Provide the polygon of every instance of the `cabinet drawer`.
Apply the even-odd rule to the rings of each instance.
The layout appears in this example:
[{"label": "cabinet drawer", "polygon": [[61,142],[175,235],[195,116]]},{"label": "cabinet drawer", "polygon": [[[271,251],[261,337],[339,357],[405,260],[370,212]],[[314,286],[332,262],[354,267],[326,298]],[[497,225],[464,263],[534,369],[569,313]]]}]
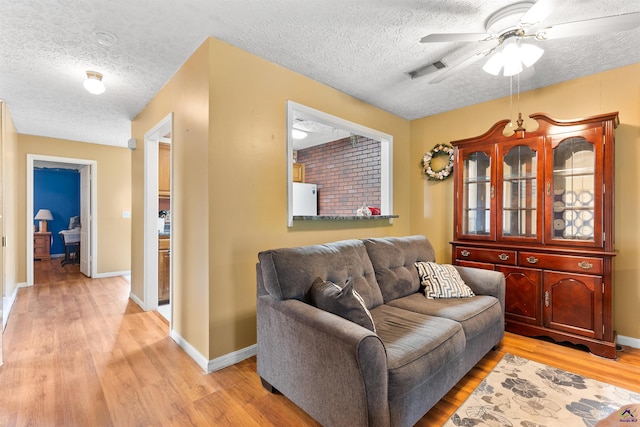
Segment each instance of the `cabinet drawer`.
[{"label": "cabinet drawer", "polygon": [[506,250],[499,250],[479,248],[469,247],[456,247],[456,259],[460,260],[480,262],[485,262],[508,265],[516,265],[517,260],[516,251]]},{"label": "cabinet drawer", "polygon": [[170,239],[166,238],[162,238],[158,240],[158,246],[159,250],[166,250],[170,249]]},{"label": "cabinet drawer", "polygon": [[523,266],[534,267],[542,269],[563,271],[587,274],[603,274],[603,262],[602,258],[546,254],[526,252],[519,253],[519,265]]},{"label": "cabinet drawer", "polygon": [[456,263],[456,265],[465,267],[469,267],[482,269],[489,270],[495,270],[495,265],[492,263],[487,263],[471,261],[459,260]]}]

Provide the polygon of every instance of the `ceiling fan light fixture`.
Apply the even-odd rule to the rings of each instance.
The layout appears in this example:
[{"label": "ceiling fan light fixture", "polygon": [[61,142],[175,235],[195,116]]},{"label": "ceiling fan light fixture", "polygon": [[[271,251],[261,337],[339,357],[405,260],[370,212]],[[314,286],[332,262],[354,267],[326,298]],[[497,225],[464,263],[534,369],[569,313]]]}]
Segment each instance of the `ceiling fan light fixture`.
[{"label": "ceiling fan light fixture", "polygon": [[529,67],[536,63],[540,59],[544,52],[543,49],[533,44],[523,43],[520,47],[519,51],[520,59],[525,66]]},{"label": "ceiling fan light fixture", "polygon": [[511,76],[519,74],[524,70],[523,66],[530,67],[538,61],[544,52],[544,50],[534,45],[526,43],[522,43],[516,42],[511,42],[505,45],[502,51],[497,52],[489,58],[482,69],[489,74],[496,76],[501,73],[505,76]]},{"label": "ceiling fan light fixture", "polygon": [[515,75],[522,72],[522,66],[519,49],[519,45],[512,43],[505,46],[503,54],[504,76],[510,76]]},{"label": "ceiling fan light fixture", "polygon": [[504,54],[501,52],[497,52],[489,58],[483,67],[482,67],[484,71],[491,75],[498,76],[500,72],[503,67],[503,58]]},{"label": "ceiling fan light fixture", "polygon": [[516,75],[522,72],[523,68],[521,62],[518,60],[508,59],[510,60],[505,61],[504,70],[503,74],[507,77],[510,76]]},{"label": "ceiling fan light fixture", "polygon": [[84,88],[92,94],[98,95],[105,92],[105,86],[102,80],[103,76],[101,73],[93,71],[86,71],[87,78],[84,82]]}]

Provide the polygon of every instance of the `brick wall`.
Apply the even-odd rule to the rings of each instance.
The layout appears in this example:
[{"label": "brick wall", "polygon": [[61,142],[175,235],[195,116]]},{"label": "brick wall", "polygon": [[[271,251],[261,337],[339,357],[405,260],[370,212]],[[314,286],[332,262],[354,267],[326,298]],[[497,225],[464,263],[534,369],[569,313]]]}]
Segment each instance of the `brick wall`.
[{"label": "brick wall", "polygon": [[297,162],[305,164],[305,182],[318,184],[318,215],[355,215],[357,210],[364,202],[369,206],[380,207],[381,167],[381,142],[360,136],[346,138],[325,144],[297,151]]}]

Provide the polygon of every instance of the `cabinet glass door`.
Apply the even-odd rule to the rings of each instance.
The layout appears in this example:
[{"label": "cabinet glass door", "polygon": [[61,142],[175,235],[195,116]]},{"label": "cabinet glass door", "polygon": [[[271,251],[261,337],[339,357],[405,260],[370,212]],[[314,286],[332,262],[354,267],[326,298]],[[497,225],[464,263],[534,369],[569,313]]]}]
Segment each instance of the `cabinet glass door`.
[{"label": "cabinet glass door", "polygon": [[462,210],[460,214],[462,228],[461,233],[467,237],[474,237],[482,239],[495,239],[494,227],[495,221],[492,214],[495,194],[491,174],[492,159],[491,152],[477,151],[469,152],[461,148],[459,154],[463,158],[462,179]]},{"label": "cabinet glass door", "polygon": [[541,137],[502,144],[498,148],[498,159],[502,159],[498,165],[498,182],[501,187],[501,193],[498,201],[500,208],[499,227],[501,238],[506,240],[533,241],[541,241],[542,216],[539,209],[542,204],[542,195],[539,191],[539,183],[543,173],[543,165],[541,160],[543,152],[543,141]]},{"label": "cabinet glass door", "polygon": [[602,186],[596,186],[596,182],[602,182],[601,170],[598,166],[603,161],[600,159],[602,135],[594,131],[565,138],[554,142],[552,152],[552,183],[547,190],[547,195],[553,207],[547,211],[551,216],[550,220],[552,224],[551,236],[553,240],[560,240],[567,244],[577,244],[600,245],[602,241],[601,209],[595,209],[602,204]]}]

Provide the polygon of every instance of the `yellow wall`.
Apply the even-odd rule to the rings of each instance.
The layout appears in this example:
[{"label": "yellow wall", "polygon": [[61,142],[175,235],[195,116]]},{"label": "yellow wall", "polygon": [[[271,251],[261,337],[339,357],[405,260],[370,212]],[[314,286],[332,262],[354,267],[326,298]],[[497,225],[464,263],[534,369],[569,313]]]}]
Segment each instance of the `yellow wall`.
[{"label": "yellow wall", "polygon": [[130,241],[131,237],[131,220],[122,218],[122,211],[130,211],[131,197],[131,157],[128,149],[103,145],[51,138],[18,134],[17,161],[17,192],[20,196],[17,201],[18,217],[18,275],[21,282],[26,282],[26,242],[24,237],[26,233],[26,172],[27,154],[32,154],[91,160],[97,161],[97,236],[98,240],[97,255],[97,274],[107,274],[117,272],[129,271],[131,263]]},{"label": "yellow wall", "polygon": [[[640,201],[637,190],[640,186],[640,104],[640,63],[524,93],[520,97],[520,109],[525,117],[536,112],[543,112],[557,119],[570,119],[619,111],[620,125],[616,131],[616,199],[615,214],[617,256],[615,260],[614,293],[614,323],[618,334],[640,339],[640,245],[640,224],[638,220]],[[420,162],[422,155],[436,144],[476,136],[484,133],[496,122],[509,117],[509,98],[503,98],[412,121],[411,126],[411,233],[426,233],[435,245],[438,259],[450,261],[451,251],[448,242],[453,238],[453,183],[451,179],[443,182],[429,182],[421,175]],[[525,121],[525,128],[533,129],[535,122]]]},{"label": "yellow wall", "polygon": [[[172,197],[173,257],[173,285],[183,299],[175,301],[181,319],[174,319],[173,329],[210,360],[255,344],[255,266],[258,252],[269,248],[327,242],[334,240],[372,236],[405,235],[409,232],[409,172],[406,167],[409,161],[409,122],[314,81],[215,39],[208,39],[132,123],[132,135],[140,141],[144,133],[173,110],[174,114],[173,166],[175,183]],[[385,221],[357,222],[318,222],[298,224],[291,229],[286,226],[286,103],[288,99],[394,136],[394,212],[400,216],[391,226]],[[133,156],[133,235],[132,288],[138,296],[142,296],[142,232],[141,203],[135,202],[143,193],[142,169],[143,156],[137,149]],[[198,136],[194,137],[193,130],[179,124],[191,122]],[[207,331],[207,337],[201,337],[201,331]]]},{"label": "yellow wall", "polygon": [[6,246],[2,248],[4,260],[4,266],[0,266],[4,280],[3,292],[5,297],[12,297],[18,286],[18,242],[22,235],[18,233],[18,220],[17,189],[13,184],[17,179],[17,132],[9,110],[6,104],[0,100],[0,146],[1,150],[0,155],[0,172],[0,196],[2,200],[0,204],[2,208],[2,235],[6,237]]},{"label": "yellow wall", "polygon": [[[258,251],[275,247],[327,242],[332,240],[374,236],[403,235],[408,233],[408,176],[409,122],[387,113],[319,83],[219,41],[211,39],[211,91],[209,177],[210,188],[209,209],[210,322],[211,358],[255,344],[255,266]],[[394,212],[400,216],[391,227],[386,221],[366,224],[317,222],[287,228],[286,221],[286,113],[285,104],[288,99],[394,136]]]},{"label": "yellow wall", "polygon": [[170,113],[174,113],[171,151],[173,174],[171,209],[172,245],[171,249],[173,286],[172,293],[173,322],[172,328],[204,356],[209,355],[209,264],[208,213],[209,174],[208,159],[210,147],[208,142],[209,116],[209,59],[208,42],[205,42],[187,61],[176,74],[132,122],[132,136],[138,141],[137,149],[132,152],[132,210],[132,277],[131,292],[144,302],[144,260],[143,256],[144,234],[143,226],[144,204],[144,136]]}]

